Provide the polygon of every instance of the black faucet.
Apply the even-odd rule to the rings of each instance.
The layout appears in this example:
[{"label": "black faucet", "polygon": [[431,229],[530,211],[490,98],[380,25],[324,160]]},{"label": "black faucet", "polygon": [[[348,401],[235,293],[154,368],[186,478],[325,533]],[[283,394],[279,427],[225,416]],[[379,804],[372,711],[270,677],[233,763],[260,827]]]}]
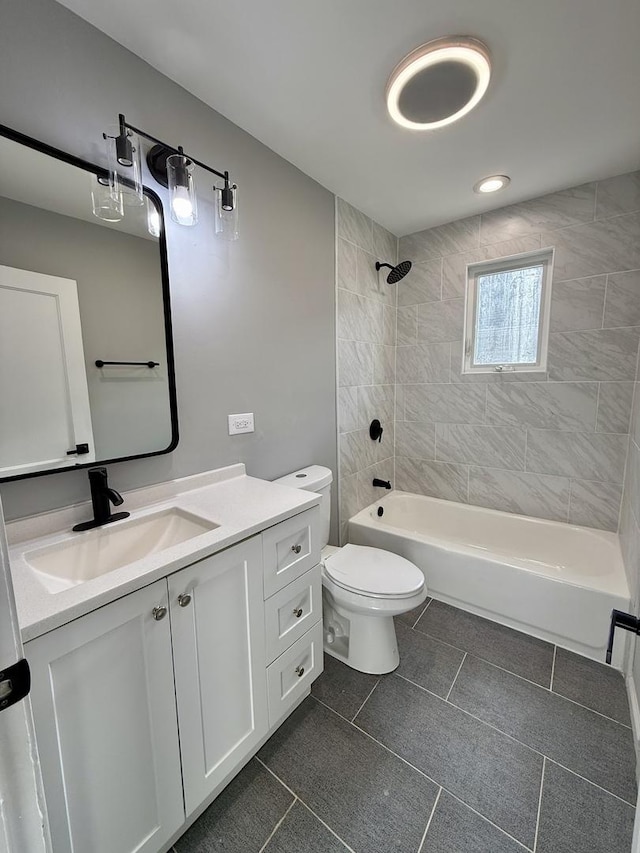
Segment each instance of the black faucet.
[{"label": "black faucet", "polygon": [[372,485],[375,487],[382,487],[386,489],[391,489],[392,487],[390,481],[385,481],[377,478],[373,478]]},{"label": "black faucet", "polygon": [[107,471],[105,467],[90,468],[88,473],[94,517],[91,521],[80,523],[73,527],[73,531],[83,531],[91,529],[128,517],[131,513],[127,512],[111,513],[110,502],[115,506],[121,506],[124,498],[114,489],[109,487]]}]

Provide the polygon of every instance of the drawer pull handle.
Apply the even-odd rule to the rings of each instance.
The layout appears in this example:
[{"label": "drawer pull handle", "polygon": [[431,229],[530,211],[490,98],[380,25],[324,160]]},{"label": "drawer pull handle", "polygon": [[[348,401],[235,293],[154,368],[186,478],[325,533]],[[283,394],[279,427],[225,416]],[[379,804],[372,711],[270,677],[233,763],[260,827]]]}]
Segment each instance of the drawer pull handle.
[{"label": "drawer pull handle", "polygon": [[165,605],[161,605],[153,608],[152,613],[153,617],[156,621],[160,621],[165,617],[167,613],[167,609]]},{"label": "drawer pull handle", "polygon": [[296,618],[300,618],[301,617],[303,613],[303,609],[301,608],[297,608],[293,610],[293,612]]},{"label": "drawer pull handle", "polygon": [[299,554],[301,552],[302,548],[301,544],[291,545],[291,551],[295,553],[295,554]]},{"label": "drawer pull handle", "polygon": [[303,666],[298,666],[295,671],[298,676],[298,677],[302,677],[304,674],[305,670]]},{"label": "drawer pull handle", "polygon": [[191,601],[191,594],[185,593],[178,596],[178,603],[180,607],[185,607],[189,605]]}]

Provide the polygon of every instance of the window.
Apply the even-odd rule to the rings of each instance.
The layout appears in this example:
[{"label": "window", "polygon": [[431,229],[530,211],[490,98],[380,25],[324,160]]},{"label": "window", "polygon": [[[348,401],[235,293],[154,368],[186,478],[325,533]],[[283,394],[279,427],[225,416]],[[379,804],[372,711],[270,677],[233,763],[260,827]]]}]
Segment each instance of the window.
[{"label": "window", "polygon": [[466,298],[463,373],[481,373],[507,371],[546,371],[546,366],[553,249],[470,265],[467,269],[467,294]]}]

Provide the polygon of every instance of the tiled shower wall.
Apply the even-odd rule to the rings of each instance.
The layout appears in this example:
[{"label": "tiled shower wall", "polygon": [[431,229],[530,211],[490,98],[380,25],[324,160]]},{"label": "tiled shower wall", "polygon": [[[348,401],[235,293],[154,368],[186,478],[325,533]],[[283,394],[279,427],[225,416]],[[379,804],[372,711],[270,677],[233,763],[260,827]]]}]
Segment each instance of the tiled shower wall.
[{"label": "tiled shower wall", "polygon": [[[396,263],[397,238],[362,213],[341,200],[337,198],[337,302],[338,390],[340,528],[341,542],[346,541],[345,529],[348,518],[381,495],[381,489],[373,489],[371,482],[374,477],[394,481],[394,422],[396,311],[396,287],[386,284],[386,276],[375,271],[375,260]],[[369,436],[369,423],[375,418],[380,419],[384,430],[381,443],[373,442]]]},{"label": "tiled shower wall", "polygon": [[[400,489],[540,517],[614,530],[618,527],[640,332],[640,171],[560,192],[406,236],[399,241],[399,259],[413,259],[414,269],[398,287],[397,314],[395,486]],[[552,311],[547,374],[461,375],[465,272],[467,264],[547,247],[555,247]],[[638,477],[630,478],[627,520],[635,506],[635,534],[638,530]],[[631,453],[638,453],[637,427]]]},{"label": "tiled shower wall", "polygon": [[[636,375],[632,420],[620,522],[620,542],[633,604],[633,613],[640,616],[640,356],[639,356]],[[635,638],[634,680],[636,692],[640,690],[640,638]]]}]

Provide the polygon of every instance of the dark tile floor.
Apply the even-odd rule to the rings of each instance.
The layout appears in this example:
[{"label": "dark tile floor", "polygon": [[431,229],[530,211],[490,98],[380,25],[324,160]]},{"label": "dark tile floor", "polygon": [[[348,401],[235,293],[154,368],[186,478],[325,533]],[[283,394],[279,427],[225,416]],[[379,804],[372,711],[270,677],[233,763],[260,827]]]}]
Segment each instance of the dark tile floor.
[{"label": "dark tile floor", "polygon": [[435,601],[396,620],[401,662],[395,674],[379,677],[358,673],[327,656],[324,671],[306,700],[175,846],[176,853],[485,853],[626,853],[630,852],[636,791],[633,739],[623,678],[616,671],[515,631]]}]

